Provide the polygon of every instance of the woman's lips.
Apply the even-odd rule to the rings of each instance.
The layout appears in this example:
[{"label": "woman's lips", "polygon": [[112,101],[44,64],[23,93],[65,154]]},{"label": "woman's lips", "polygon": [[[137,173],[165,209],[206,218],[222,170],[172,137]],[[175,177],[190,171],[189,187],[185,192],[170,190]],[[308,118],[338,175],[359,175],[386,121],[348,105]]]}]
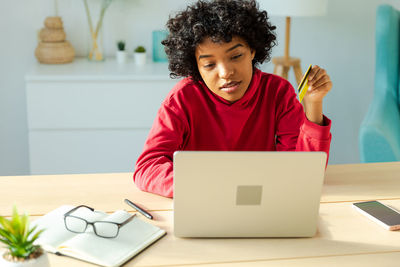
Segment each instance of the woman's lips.
[{"label": "woman's lips", "polygon": [[226,84],[221,87],[221,90],[227,93],[232,93],[236,91],[241,83],[242,82],[231,82],[227,84]]}]

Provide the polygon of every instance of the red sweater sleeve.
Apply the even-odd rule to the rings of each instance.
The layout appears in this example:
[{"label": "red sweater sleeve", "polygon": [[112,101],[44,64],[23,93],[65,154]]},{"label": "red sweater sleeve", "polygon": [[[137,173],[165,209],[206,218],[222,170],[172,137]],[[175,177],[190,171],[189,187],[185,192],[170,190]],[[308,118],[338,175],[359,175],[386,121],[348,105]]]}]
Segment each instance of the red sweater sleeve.
[{"label": "red sweater sleeve", "polygon": [[323,126],[321,126],[311,122],[306,118],[304,119],[303,123],[300,128],[300,131],[296,146],[296,151],[323,151],[327,153],[329,159],[329,154],[331,138],[330,127],[331,129],[331,120],[324,116],[323,121]]},{"label": "red sweater sleeve", "polygon": [[163,104],[159,110],[148,137],[145,143],[143,151],[137,161],[134,174],[133,179],[138,188],[144,191],[150,192],[168,197],[173,197],[173,153],[177,150],[181,150],[184,139],[184,132],[186,131],[187,127],[182,119],[177,114],[174,110],[163,103]]}]

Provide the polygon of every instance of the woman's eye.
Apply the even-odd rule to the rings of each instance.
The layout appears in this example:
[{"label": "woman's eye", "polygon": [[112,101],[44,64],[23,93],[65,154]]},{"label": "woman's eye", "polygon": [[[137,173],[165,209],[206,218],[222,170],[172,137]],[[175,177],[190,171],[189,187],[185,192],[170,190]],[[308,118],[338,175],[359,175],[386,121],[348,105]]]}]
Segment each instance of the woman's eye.
[{"label": "woman's eye", "polygon": [[243,54],[239,54],[231,57],[233,58],[231,59],[237,59],[241,57],[242,55]]},{"label": "woman's eye", "polygon": [[211,64],[213,63],[204,65],[204,68],[211,68],[216,64]]}]

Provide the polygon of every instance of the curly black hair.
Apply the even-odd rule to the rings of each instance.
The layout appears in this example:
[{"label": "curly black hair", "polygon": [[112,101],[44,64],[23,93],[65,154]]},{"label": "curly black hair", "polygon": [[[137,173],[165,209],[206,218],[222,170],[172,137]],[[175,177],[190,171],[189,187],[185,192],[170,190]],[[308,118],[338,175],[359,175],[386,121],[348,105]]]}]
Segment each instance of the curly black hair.
[{"label": "curly black hair", "polygon": [[182,11],[176,14],[175,17],[170,17],[166,25],[169,31],[167,38],[162,41],[169,60],[170,77],[174,78],[191,76],[193,80],[197,81],[201,80],[195,57],[195,50],[197,45],[203,41],[205,37],[210,37],[213,42],[230,42],[233,36],[238,36],[244,39],[252,49],[256,52],[253,61],[253,67],[258,64],[270,59],[272,47],[276,45],[276,36],[274,30],[277,28],[269,23],[267,13],[268,12],[259,10],[256,0],[213,0],[209,1],[199,0]]}]

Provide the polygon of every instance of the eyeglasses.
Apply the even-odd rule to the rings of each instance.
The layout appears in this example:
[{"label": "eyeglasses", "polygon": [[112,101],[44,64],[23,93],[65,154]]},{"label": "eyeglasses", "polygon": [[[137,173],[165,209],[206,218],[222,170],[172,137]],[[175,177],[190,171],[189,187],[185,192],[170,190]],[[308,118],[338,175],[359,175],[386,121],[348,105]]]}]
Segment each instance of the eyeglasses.
[{"label": "eyeglasses", "polygon": [[95,234],[100,237],[107,238],[114,238],[119,234],[119,229],[131,220],[132,220],[135,215],[133,215],[125,220],[124,222],[120,223],[108,221],[96,221],[90,222],[78,216],[70,215],[75,211],[81,208],[87,208],[93,212],[95,210],[92,208],[84,205],[80,205],[72,209],[64,214],[64,222],[66,229],[72,232],[77,233],[84,233],[86,230],[88,225],[91,225],[93,229]]}]

